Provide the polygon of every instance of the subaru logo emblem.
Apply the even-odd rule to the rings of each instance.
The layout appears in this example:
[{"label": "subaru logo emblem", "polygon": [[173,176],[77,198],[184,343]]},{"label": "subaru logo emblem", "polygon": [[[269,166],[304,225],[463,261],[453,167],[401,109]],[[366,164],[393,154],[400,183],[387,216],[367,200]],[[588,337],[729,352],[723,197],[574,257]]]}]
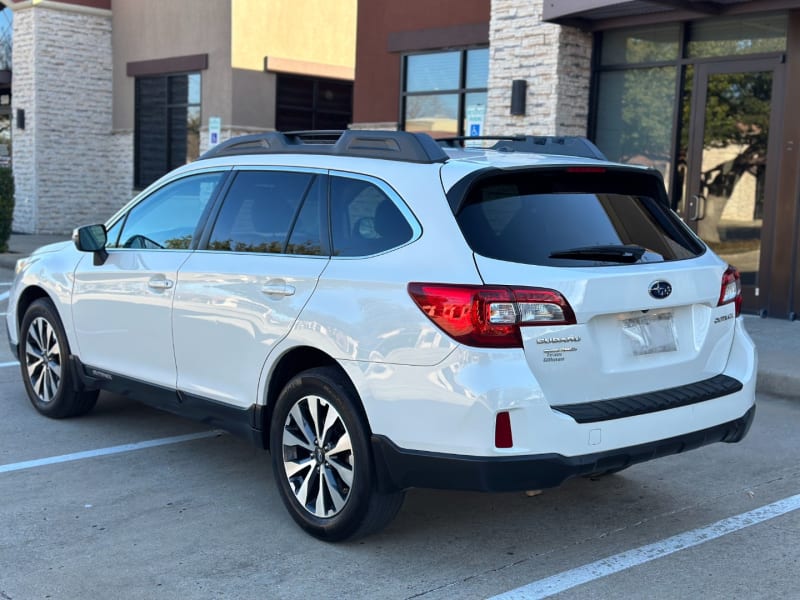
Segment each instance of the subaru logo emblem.
[{"label": "subaru logo emblem", "polygon": [[653,298],[658,299],[664,299],[668,297],[672,292],[672,288],[671,284],[666,281],[658,280],[650,284],[649,289],[649,293]]}]

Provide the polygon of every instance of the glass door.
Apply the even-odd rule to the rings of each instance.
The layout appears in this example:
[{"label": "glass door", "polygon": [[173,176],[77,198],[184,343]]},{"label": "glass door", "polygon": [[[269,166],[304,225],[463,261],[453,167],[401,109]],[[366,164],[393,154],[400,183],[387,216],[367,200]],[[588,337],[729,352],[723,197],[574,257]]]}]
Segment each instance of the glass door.
[{"label": "glass door", "polygon": [[687,81],[687,88],[692,88],[688,136],[688,154],[686,164],[686,191],[682,204],[682,217],[713,250],[742,273],[745,311],[758,312],[767,304],[763,295],[769,292],[769,271],[775,213],[777,173],[779,151],[775,146],[778,136],[770,133],[778,131],[774,98],[778,98],[779,62],[773,59],[697,64],[693,70],[693,81]]}]

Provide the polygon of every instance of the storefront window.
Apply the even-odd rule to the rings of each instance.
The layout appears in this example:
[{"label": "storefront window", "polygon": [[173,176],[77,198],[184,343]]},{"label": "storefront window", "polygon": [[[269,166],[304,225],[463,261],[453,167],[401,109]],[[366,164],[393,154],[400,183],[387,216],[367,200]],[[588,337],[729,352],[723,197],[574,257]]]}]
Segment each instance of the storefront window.
[{"label": "storefront window", "polygon": [[135,187],[143,188],[174,168],[196,159],[199,155],[200,112],[201,98],[200,87],[201,81],[199,73],[136,78],[135,87],[136,111],[135,124]]},{"label": "storefront window", "polygon": [[405,83],[402,95],[402,127],[408,131],[429,133],[435,137],[465,135],[482,135],[486,104],[486,92],[488,77],[488,48],[409,55],[405,57]]},{"label": "storefront window", "polygon": [[644,63],[649,62],[674,61],[679,57],[679,49],[680,27],[676,24],[670,24],[609,31],[604,33],[601,48],[601,61],[603,65]]},{"label": "storefront window", "polygon": [[598,118],[594,140],[610,160],[656,167],[668,181],[671,170],[672,128],[676,88],[677,67],[654,67],[604,72],[599,75],[599,91],[597,105]]},{"label": "storefront window", "polygon": [[706,20],[690,24],[689,29],[688,56],[692,58],[742,55],[786,51],[787,19],[783,14],[758,17]]}]

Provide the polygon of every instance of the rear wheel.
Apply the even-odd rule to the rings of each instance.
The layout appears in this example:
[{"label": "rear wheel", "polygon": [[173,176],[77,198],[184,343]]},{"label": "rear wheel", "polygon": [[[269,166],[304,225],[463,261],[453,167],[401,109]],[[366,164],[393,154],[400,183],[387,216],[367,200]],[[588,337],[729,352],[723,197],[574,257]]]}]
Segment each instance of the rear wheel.
[{"label": "rear wheel", "polygon": [[29,399],[38,412],[52,418],[62,418],[82,415],[91,410],[97,401],[98,391],[77,391],[73,375],[69,363],[70,352],[63,326],[51,301],[43,298],[35,301],[29,306],[23,318],[20,330],[19,354],[22,377]]},{"label": "rear wheel", "polygon": [[381,494],[376,489],[367,427],[354,390],[345,376],[334,368],[324,367],[306,371],[293,378],[280,394],[273,412],[270,435],[270,447],[274,472],[282,499],[294,520],[311,535],[326,541],[338,541],[363,536],[381,529],[394,518],[404,499],[404,492]]}]

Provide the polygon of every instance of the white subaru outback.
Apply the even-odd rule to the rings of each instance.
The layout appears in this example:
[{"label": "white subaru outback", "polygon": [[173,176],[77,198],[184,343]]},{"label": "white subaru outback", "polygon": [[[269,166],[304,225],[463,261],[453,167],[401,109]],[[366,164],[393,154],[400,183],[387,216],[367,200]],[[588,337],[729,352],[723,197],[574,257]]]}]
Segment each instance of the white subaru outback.
[{"label": "white subaru outback", "polygon": [[489,491],[526,490],[557,486],[568,477],[616,472],[635,463],[721,441],[742,440],[754,416],[755,347],[742,326],[739,274],[702,243],[671,211],[660,176],[654,170],[607,162],[588,141],[577,138],[502,138],[489,150],[404,132],[348,131],[336,136],[270,133],[232,139],[153,184],[103,225],[80,227],[71,241],[48,246],[19,261],[7,315],[8,333],[30,401],[41,414],[59,419],[91,411],[101,389],[131,395],[144,402],[238,433],[269,449],[280,494],[293,519],[310,534],[326,540],[341,540],[378,530],[395,516],[410,486]]}]

